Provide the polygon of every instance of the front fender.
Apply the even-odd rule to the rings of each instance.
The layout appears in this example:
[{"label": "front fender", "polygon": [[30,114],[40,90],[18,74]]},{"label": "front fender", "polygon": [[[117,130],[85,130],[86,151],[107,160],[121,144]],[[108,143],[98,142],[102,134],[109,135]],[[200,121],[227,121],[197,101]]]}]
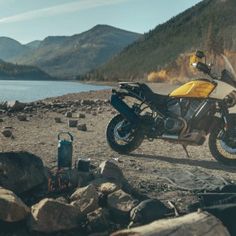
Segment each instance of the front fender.
[{"label": "front fender", "polygon": [[230,113],[227,118],[228,122],[227,127],[226,126],[226,125],[223,119],[219,117],[213,117],[213,119],[210,126],[209,131],[210,132],[215,129],[215,128],[220,126],[222,129],[227,128],[228,129],[226,130],[230,132],[236,125],[236,113]]}]

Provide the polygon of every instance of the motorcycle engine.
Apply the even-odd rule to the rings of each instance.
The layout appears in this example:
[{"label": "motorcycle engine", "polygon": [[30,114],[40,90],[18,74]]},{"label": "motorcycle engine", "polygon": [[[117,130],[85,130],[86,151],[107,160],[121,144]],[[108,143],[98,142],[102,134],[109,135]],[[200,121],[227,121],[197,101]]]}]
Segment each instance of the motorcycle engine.
[{"label": "motorcycle engine", "polygon": [[170,114],[170,117],[166,118],[164,121],[164,127],[166,132],[170,134],[178,134],[184,128],[185,124],[184,120],[181,117],[182,112],[181,111],[181,106],[179,102],[174,100],[170,102],[169,102],[168,106],[168,110]]},{"label": "motorcycle engine", "polygon": [[184,127],[185,124],[183,120],[176,118],[168,118],[164,120],[164,127],[167,132],[171,134],[175,134],[180,132]]},{"label": "motorcycle engine", "polygon": [[175,134],[179,133],[194,116],[200,107],[204,103],[201,101],[197,100],[181,99],[180,100],[174,101],[169,104],[168,105],[168,110],[170,113],[170,117],[166,118],[164,122],[164,126],[166,131],[171,134]]}]

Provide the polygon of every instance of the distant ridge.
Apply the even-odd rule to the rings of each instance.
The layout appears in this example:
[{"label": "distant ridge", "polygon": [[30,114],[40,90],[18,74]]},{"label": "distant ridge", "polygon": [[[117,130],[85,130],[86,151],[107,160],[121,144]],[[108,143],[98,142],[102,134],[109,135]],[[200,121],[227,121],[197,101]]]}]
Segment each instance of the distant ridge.
[{"label": "distant ridge", "polygon": [[28,48],[17,41],[8,37],[0,37],[0,58],[3,60],[9,60],[17,55],[19,55],[23,54],[28,51]]},{"label": "distant ridge", "polygon": [[105,63],[115,55],[123,50],[124,48],[140,38],[140,34],[135,33],[120,29],[107,25],[96,25],[95,27],[85,32],[71,36],[50,36],[41,41],[35,41],[25,45],[18,44],[18,47],[22,46],[22,52],[9,55],[6,57],[1,57],[1,40],[0,43],[0,58],[12,62],[20,64],[35,65],[44,70],[51,75],[58,77],[73,79],[78,75],[82,75],[89,71],[98,67]]}]

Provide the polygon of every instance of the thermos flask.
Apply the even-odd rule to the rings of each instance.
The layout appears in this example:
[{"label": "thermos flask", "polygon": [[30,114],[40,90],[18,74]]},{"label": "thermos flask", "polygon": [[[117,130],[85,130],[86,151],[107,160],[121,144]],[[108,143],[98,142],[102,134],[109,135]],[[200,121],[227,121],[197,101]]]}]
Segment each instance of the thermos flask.
[{"label": "thermos flask", "polygon": [[[58,156],[57,160],[58,164],[58,169],[64,168],[68,168],[71,169],[72,167],[72,162],[73,144],[73,136],[68,132],[62,132],[58,134]],[[61,135],[66,135],[69,137],[69,141],[68,139],[61,139]]]}]

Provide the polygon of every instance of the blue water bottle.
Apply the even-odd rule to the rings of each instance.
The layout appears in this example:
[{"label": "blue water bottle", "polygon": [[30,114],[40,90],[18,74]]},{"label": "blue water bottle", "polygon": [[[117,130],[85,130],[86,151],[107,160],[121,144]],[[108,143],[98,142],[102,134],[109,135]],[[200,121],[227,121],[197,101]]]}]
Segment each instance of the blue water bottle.
[{"label": "blue water bottle", "polygon": [[[58,134],[58,169],[64,168],[68,168],[71,169],[72,167],[72,163],[73,145],[73,136],[68,132],[62,132]],[[63,133],[63,135],[67,134],[70,139],[71,140],[62,139],[60,138]]]}]

